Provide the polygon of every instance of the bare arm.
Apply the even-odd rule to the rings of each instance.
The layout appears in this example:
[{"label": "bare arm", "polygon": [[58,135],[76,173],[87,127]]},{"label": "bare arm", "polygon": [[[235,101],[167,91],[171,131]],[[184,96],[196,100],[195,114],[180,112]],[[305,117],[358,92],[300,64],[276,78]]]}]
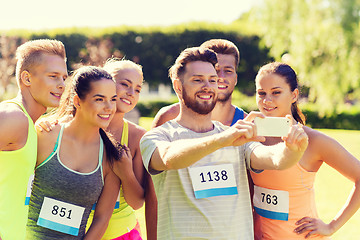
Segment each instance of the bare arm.
[{"label": "bare arm", "polygon": [[140,208],[143,204],[145,199],[144,194],[144,190],[142,186],[136,177],[134,172],[133,165],[133,161],[132,156],[130,150],[127,146],[125,146],[121,153],[121,159],[115,162],[113,169],[114,173],[120,178],[124,194],[124,197],[127,203],[135,210]]},{"label": "bare arm", "polygon": [[28,119],[22,111],[15,108],[8,109],[4,108],[6,109],[1,109],[0,114],[0,130],[1,134],[0,141],[0,151],[12,151],[17,150],[23,147],[27,140],[28,132],[28,128],[29,124]]},{"label": "bare arm", "polygon": [[243,121],[238,121],[236,124],[221,133],[201,138],[180,140],[169,142],[162,142],[157,145],[157,147],[153,153],[150,162],[150,167],[155,170],[160,171],[172,169],[181,169],[190,166],[199,160],[213,152],[221,148],[229,146],[240,146],[247,142],[264,140],[264,137],[257,137],[254,123]]},{"label": "bare arm", "polygon": [[129,146],[133,156],[133,167],[135,175],[138,181],[143,187],[145,194],[145,212],[146,228],[147,240],[157,240],[157,201],[155,191],[151,177],[147,172],[144,167],[141,154],[139,143],[141,138],[146,132],[146,130],[136,125],[129,122],[129,132],[132,137],[130,142],[129,140]]},{"label": "bare arm", "polygon": [[336,141],[329,137],[316,131],[312,131],[312,138],[310,138],[311,147],[310,151],[310,155],[318,156],[318,158],[312,158],[313,163],[319,159],[325,162],[347,178],[354,182],[354,187],[348,198],[348,200],[343,207],[329,224],[325,224],[322,220],[305,217],[297,222],[299,226],[294,231],[300,234],[304,232],[309,231],[306,237],[316,234],[330,236],[342,227],[356,212],[360,206],[360,162]]},{"label": "bare arm", "polygon": [[179,103],[177,103],[161,108],[154,118],[152,124],[151,128],[154,128],[160,126],[166,122],[171,120],[177,117],[180,111],[180,107]]},{"label": "bare arm", "polygon": [[92,223],[85,236],[84,239],[101,239],[107,229],[108,223],[112,215],[113,211],[117,198],[118,191],[120,187],[120,181],[117,176],[113,173],[107,163],[104,163],[107,172],[105,176],[103,189],[96,206]]}]

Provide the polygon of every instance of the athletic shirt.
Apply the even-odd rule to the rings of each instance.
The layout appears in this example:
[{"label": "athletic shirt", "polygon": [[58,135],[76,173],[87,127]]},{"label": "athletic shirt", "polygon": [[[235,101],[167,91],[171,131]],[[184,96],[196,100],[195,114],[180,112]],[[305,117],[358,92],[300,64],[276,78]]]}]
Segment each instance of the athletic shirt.
[{"label": "athletic shirt", "polygon": [[[124,196],[122,186],[120,186],[120,190],[118,198],[112,216],[110,220],[106,231],[102,239],[112,239],[120,236],[125,234],[133,229],[136,225],[137,221],[134,209],[126,203]],[[128,122],[124,119],[123,131],[122,132],[121,143],[122,145],[126,144],[128,147]],[[87,230],[90,226],[93,218],[94,211],[92,211],[89,217],[87,225]]]},{"label": "athletic shirt", "polygon": [[[314,182],[316,172],[309,172],[302,168],[299,163],[290,168],[281,171],[275,170],[265,170],[260,173],[251,173],[251,176],[255,185],[255,188],[260,187],[257,195],[255,190],[254,200],[255,216],[255,239],[274,239],[278,240],[299,239],[303,239],[307,233],[304,233],[299,235],[293,232],[296,227],[295,222],[306,216],[314,218],[318,218],[315,204],[314,191]],[[275,204],[279,206],[283,202],[281,196],[283,194],[288,194],[289,201],[288,210],[288,216],[281,211],[266,209],[256,207],[256,201],[261,201],[271,206]],[[330,239],[327,237],[317,236],[309,239]],[[272,190],[281,190],[280,195],[276,192],[272,192]],[[256,196],[258,196],[258,200],[255,200]],[[269,192],[265,189],[270,189],[270,192]]]},{"label": "athletic shirt", "polygon": [[244,112],[240,107],[239,109],[236,105],[235,107],[235,111],[234,116],[232,122],[230,126],[234,125],[238,120],[240,120],[244,119]]},{"label": "athletic shirt", "polygon": [[[37,153],[37,135],[35,130],[33,121],[21,103],[13,100],[5,102],[17,104],[28,118],[28,127],[27,140],[24,146],[20,149],[13,151],[0,151],[0,197],[0,235],[3,240],[20,240],[25,238],[25,228],[27,219],[28,207],[25,205],[27,188],[30,177],[33,176],[36,163]],[[21,129],[14,129],[14,131],[21,131]]]},{"label": "athletic shirt", "polygon": [[[157,235],[159,240],[178,239],[213,239],[250,240],[254,238],[252,211],[246,170],[250,165],[250,156],[253,149],[251,143],[237,147],[228,147],[222,148],[206,156],[187,168],[175,170],[157,171],[149,168],[150,159],[157,146],[166,142],[171,142],[182,139],[194,139],[218,134],[229,127],[213,120],[213,130],[202,133],[198,133],[182,126],[174,120],[170,120],[162,125],[147,132],[142,138],[140,142],[141,153],[145,167],[152,176],[158,203],[158,222]],[[210,186],[204,189],[198,189],[199,183],[212,184],[225,184],[222,186]],[[236,179],[232,184],[228,179]]]},{"label": "athletic shirt", "polygon": [[[60,131],[53,151],[47,159],[36,168],[32,193],[29,206],[29,215],[27,225],[26,237],[30,240],[42,239],[46,240],[57,239],[82,239],[85,234],[86,223],[93,204],[97,201],[101,193],[104,184],[102,168],[103,148],[103,143],[100,139],[100,144],[98,165],[95,170],[89,173],[80,173],[69,168],[62,163],[59,157],[59,153],[63,131],[65,125],[63,125]],[[75,213],[80,208],[84,208],[83,213],[79,218],[81,222],[79,226],[67,227],[52,220],[40,215],[40,208],[42,212],[45,207],[45,201],[49,201],[49,199],[56,201],[61,201],[60,204],[51,204],[47,214],[58,219],[75,219]],[[44,227],[44,225],[57,228],[57,231]],[[76,205],[77,208],[63,204],[63,203]],[[70,209],[74,211],[69,213]],[[64,231],[69,233],[59,232]]]}]

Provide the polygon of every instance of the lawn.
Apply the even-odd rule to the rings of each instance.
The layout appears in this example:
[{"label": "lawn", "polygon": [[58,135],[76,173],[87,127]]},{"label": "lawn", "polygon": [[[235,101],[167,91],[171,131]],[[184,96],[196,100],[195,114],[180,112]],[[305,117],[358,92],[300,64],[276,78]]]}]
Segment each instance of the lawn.
[{"label": "lawn", "polygon": [[[353,187],[353,183],[351,182],[333,169],[325,164],[323,164],[318,173],[316,178],[315,185],[316,200],[319,216],[326,223],[330,221],[337,213],[341,209]],[[360,131],[340,130],[334,130],[318,129],[322,132],[332,137],[342,144],[346,149],[359,159],[360,159]],[[341,229],[332,236],[332,240],[340,240],[357,239],[360,235],[360,211],[358,211]],[[152,118],[140,118],[140,125],[147,129],[150,129]],[[144,220],[144,208],[137,211],[137,212],[141,225],[142,229],[145,229]],[[143,235],[145,235],[145,230],[143,230]]]},{"label": "lawn", "polygon": [[[318,173],[315,183],[316,202],[320,218],[327,222],[329,222],[337,213],[341,209],[353,187],[353,183],[348,180],[326,164],[323,164]],[[331,130],[319,129],[321,131],[337,140],[339,142],[350,152],[360,160],[360,131],[340,130]],[[358,211],[341,229],[332,236],[332,240],[337,240],[358,239],[360,235],[360,211]]]}]

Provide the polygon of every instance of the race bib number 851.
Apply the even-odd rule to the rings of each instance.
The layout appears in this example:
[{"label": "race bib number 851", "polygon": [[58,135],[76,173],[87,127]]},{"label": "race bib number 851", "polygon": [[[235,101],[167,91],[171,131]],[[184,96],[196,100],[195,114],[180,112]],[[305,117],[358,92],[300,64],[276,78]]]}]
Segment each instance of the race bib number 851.
[{"label": "race bib number 851", "polygon": [[51,198],[45,197],[42,205],[37,223],[37,225],[50,229],[57,231],[75,236],[79,235],[79,229],[85,208],[53,199]]},{"label": "race bib number 851", "polygon": [[221,164],[223,165],[208,166],[189,168],[189,173],[191,178],[195,196],[197,199],[217,196],[230,195],[234,195],[238,194],[235,177],[233,166],[232,164]]}]

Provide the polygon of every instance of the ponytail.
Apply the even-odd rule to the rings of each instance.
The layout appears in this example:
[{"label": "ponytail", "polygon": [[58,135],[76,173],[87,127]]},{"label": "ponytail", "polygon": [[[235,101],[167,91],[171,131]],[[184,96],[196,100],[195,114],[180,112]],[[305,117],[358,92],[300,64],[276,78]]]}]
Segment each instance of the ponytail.
[{"label": "ponytail", "polygon": [[112,167],[113,165],[113,163],[121,158],[121,151],[123,147],[123,145],[122,145],[117,141],[115,139],[110,133],[105,131],[101,128],[100,127],[99,132],[101,137],[103,141],[105,148],[107,161],[109,162]]},{"label": "ponytail", "polygon": [[292,115],[295,120],[303,125],[305,125],[306,121],[306,117],[305,116],[300,109],[297,104],[297,102],[294,102],[291,107],[291,109]]}]

